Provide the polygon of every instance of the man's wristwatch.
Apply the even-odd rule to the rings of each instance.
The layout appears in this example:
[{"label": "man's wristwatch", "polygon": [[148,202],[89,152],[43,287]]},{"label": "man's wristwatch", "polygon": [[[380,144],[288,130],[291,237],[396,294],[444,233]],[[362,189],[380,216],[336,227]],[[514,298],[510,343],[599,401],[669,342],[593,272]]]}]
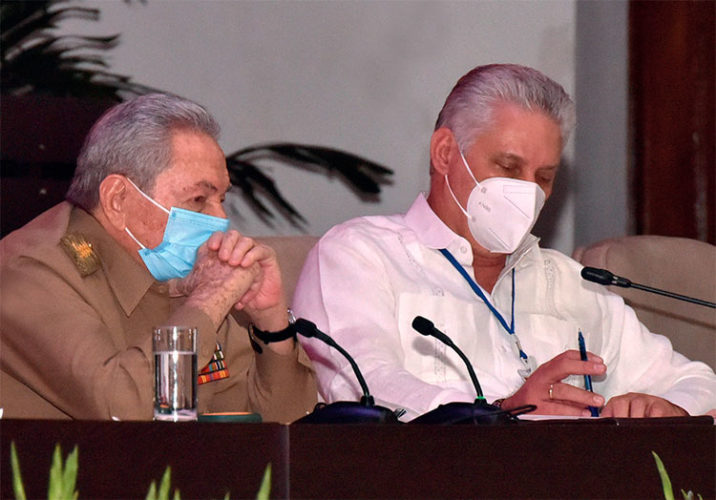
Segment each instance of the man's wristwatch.
[{"label": "man's wristwatch", "polygon": [[273,342],[278,342],[286,340],[290,338],[296,339],[296,329],[295,325],[296,319],[291,308],[287,309],[288,319],[288,326],[282,330],[274,332],[267,332],[259,329],[252,323],[249,324],[248,331],[249,336],[253,349],[260,354],[263,350],[260,343],[267,345]]}]

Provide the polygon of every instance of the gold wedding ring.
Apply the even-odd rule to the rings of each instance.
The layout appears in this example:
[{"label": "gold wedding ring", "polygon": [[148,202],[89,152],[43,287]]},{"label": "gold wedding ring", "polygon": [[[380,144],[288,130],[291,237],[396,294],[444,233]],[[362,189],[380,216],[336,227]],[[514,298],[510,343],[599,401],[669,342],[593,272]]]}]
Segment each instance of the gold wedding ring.
[{"label": "gold wedding ring", "polygon": [[552,400],[553,398],[553,384],[550,384],[549,391],[549,399]]}]

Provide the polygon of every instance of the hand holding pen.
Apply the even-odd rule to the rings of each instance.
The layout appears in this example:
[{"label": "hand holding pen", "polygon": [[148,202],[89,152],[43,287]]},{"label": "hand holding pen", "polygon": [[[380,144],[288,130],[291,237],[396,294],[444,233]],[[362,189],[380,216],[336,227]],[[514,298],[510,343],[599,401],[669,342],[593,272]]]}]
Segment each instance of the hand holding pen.
[{"label": "hand holding pen", "polygon": [[582,360],[579,350],[572,349],[564,352],[539,366],[525,382],[516,393],[503,401],[502,406],[508,408],[529,404],[538,405],[535,414],[548,415],[580,416],[587,417],[592,414],[587,408],[592,405],[596,408],[604,405],[604,397],[563,381],[571,375],[602,375],[606,373],[606,366],[600,357],[590,353],[586,362]]},{"label": "hand holding pen", "polygon": [[[580,354],[581,361],[587,361],[588,359],[585,342],[581,329],[578,333],[578,342]],[[585,389],[589,391],[589,392],[593,392],[591,375],[585,373],[584,377],[585,385]],[[594,406],[587,406],[590,412],[592,417],[599,417],[599,409]]]}]

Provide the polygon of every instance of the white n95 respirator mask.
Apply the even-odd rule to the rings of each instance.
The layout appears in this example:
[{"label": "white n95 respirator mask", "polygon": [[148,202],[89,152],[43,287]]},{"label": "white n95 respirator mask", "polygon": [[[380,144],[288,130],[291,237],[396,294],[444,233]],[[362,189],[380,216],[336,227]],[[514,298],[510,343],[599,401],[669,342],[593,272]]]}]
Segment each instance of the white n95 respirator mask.
[{"label": "white n95 respirator mask", "polygon": [[545,202],[545,193],[536,183],[522,180],[500,177],[492,177],[478,183],[465,160],[464,155],[460,152],[463,163],[476,185],[469,195],[466,209],[461,206],[450,186],[447,174],[445,178],[447,187],[455,202],[467,218],[470,231],[477,242],[491,252],[509,254],[515,251],[533,227]]}]

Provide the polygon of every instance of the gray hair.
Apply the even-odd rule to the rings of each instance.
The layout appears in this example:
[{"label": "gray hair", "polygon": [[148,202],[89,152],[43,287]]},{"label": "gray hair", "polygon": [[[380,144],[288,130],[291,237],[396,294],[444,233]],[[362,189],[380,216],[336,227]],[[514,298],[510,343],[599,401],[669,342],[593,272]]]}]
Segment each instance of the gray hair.
[{"label": "gray hair", "polygon": [[93,125],[78,156],[77,165],[71,185],[66,195],[67,200],[89,211],[95,208],[99,201],[99,185],[109,174],[121,174],[127,176],[141,189],[147,193],[152,193],[156,176],[171,165],[171,134],[177,130],[186,129],[203,133],[217,140],[219,135],[219,126],[213,117],[201,106],[191,101],[175,96],[160,94],[150,94],[135,98],[112,107]]},{"label": "gray hair", "polygon": [[474,68],[460,79],[448,96],[437,120],[435,128],[446,127],[452,131],[461,150],[465,151],[472,143],[478,134],[486,130],[491,125],[493,109],[497,103],[504,102],[518,105],[527,110],[543,112],[560,126],[563,146],[567,142],[576,122],[574,104],[569,96],[560,85],[536,70],[528,67],[511,64],[493,64]]}]

